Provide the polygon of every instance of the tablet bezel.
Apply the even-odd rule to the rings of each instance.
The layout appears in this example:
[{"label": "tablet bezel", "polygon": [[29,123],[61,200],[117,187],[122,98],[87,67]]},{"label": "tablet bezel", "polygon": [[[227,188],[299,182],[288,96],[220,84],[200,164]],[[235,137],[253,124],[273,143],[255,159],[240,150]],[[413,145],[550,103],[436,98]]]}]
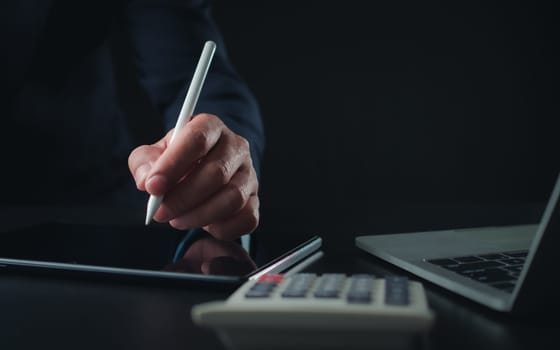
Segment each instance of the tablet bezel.
[{"label": "tablet bezel", "polygon": [[32,260],[8,258],[0,258],[0,271],[9,272],[18,272],[37,273],[43,275],[49,275],[107,279],[123,281],[154,282],[170,282],[174,283],[231,289],[237,287],[249,279],[256,278],[267,273],[281,273],[310,257],[322,247],[322,238],[315,235],[275,258],[245,275],[240,276],[222,275],[211,275],[192,273],[116,267],[75,263],[54,262],[39,260]]}]

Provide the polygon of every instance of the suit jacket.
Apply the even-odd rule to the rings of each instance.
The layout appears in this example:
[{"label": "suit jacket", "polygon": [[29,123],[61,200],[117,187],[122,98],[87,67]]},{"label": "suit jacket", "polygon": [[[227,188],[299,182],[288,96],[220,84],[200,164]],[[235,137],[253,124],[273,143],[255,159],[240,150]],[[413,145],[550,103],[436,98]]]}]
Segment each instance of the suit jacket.
[{"label": "suit jacket", "polygon": [[6,165],[0,178],[9,188],[3,198],[11,203],[58,203],[89,202],[114,192],[133,181],[127,170],[127,155],[141,141],[136,138],[139,125],[144,128],[144,135],[162,137],[165,131],[173,127],[204,43],[207,39],[217,42],[217,49],[195,112],[207,112],[219,115],[231,129],[249,140],[255,166],[258,170],[264,144],[262,120],[254,97],[239,77],[228,58],[222,38],[211,18],[207,1],[148,0],[125,1],[103,0],[8,0],[1,3],[3,53],[0,58],[0,70],[5,91],[2,96],[1,154]]}]

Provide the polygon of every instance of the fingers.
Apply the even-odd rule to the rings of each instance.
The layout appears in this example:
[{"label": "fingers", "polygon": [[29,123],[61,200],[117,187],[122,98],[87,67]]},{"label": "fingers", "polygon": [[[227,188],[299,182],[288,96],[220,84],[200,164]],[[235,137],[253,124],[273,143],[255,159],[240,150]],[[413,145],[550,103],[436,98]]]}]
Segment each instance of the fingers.
[{"label": "fingers", "polygon": [[165,150],[153,165],[145,183],[146,190],[151,194],[156,195],[164,195],[181,180],[195,166],[198,161],[212,150],[220,139],[225,128],[220,119],[215,116],[208,114],[200,114],[195,117],[180,130],[178,130],[172,143],[167,142],[170,138],[166,137],[167,147]]},{"label": "fingers", "polygon": [[[224,133],[222,138],[211,152],[197,164],[195,168],[176,186],[166,194],[164,202],[154,217],[155,221],[168,221],[186,212],[191,211],[219,191],[225,190],[224,186],[231,186],[230,190],[235,196],[235,191],[245,191],[249,194],[255,190],[258,185],[251,160],[248,145],[245,140],[232,140],[239,137],[233,134]],[[246,201],[248,195],[243,198]]]},{"label": "fingers", "polygon": [[[173,212],[167,212],[171,217],[166,217],[163,221],[171,220],[171,225],[177,228],[182,229],[197,227],[202,227],[214,222],[222,221],[235,214],[246,206],[250,196],[256,194],[257,188],[257,183],[251,179],[251,175],[249,170],[244,168],[235,174],[229,183],[221,187],[219,191],[202,203],[193,208],[185,210],[180,210]],[[165,208],[168,205],[164,204]]]},{"label": "fingers", "polygon": [[258,180],[252,163],[248,141],[228,129],[218,117],[208,114],[199,114],[177,132],[174,139],[170,142],[173,133],[170,132],[156,144],[139,147],[132,152],[129,158],[129,167],[139,189],[154,195],[164,195],[163,201],[154,216],[154,220],[160,222],[169,222],[174,228],[183,229],[202,227],[217,238],[232,240],[243,234],[252,232],[259,223]]},{"label": "fingers", "polygon": [[213,223],[203,227],[208,232],[217,238],[225,240],[233,240],[245,234],[248,234],[254,231],[257,227],[259,223],[259,199],[257,195],[253,195],[249,199],[246,206],[239,212],[230,218],[220,222]]}]

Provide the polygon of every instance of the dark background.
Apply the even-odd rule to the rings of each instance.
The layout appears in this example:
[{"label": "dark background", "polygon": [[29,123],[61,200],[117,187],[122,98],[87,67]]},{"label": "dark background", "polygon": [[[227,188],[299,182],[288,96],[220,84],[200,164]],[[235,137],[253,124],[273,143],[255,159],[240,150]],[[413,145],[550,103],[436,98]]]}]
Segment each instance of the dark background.
[{"label": "dark background", "polygon": [[[550,9],[536,3],[448,2],[389,1],[237,1],[215,0],[213,11],[233,61],[259,99],[265,120],[267,143],[261,182],[261,231],[315,231],[319,234],[329,232],[352,235],[363,232],[373,232],[395,221],[395,230],[459,226],[466,224],[503,224],[539,220],[542,203],[546,200],[559,169],[557,131],[557,25]],[[511,213],[498,218],[492,208],[505,205],[512,207]]]},{"label": "dark background", "polygon": [[[558,171],[558,26],[557,12],[534,2],[520,3],[404,1],[310,1],[214,0],[214,14],[225,37],[233,61],[259,99],[266,124],[267,145],[261,180],[262,221],[256,237],[280,239],[287,233],[313,232],[325,237],[324,272],[369,272],[382,270],[380,262],[363,258],[350,248],[355,234],[520,222],[537,219]],[[0,348],[51,348],[100,348],[220,348],[217,338],[192,324],[188,310],[197,303],[225,297],[225,293],[156,287],[147,289],[132,285],[117,288],[112,284],[67,281],[5,274],[2,281],[0,330]],[[437,324],[427,346],[437,348],[534,349],[556,340],[557,324],[521,324],[459,299],[426,283],[430,305],[437,311]],[[52,213],[27,207],[18,215],[3,209],[2,227],[51,217]],[[93,212],[88,209],[83,215],[90,220],[124,220],[121,211]],[[82,219],[76,212],[63,207],[55,217]],[[132,111],[150,109],[138,98]],[[142,224],[144,211],[126,219]],[[109,254],[112,243],[106,243],[102,251]],[[160,138],[159,130],[149,137]]]}]

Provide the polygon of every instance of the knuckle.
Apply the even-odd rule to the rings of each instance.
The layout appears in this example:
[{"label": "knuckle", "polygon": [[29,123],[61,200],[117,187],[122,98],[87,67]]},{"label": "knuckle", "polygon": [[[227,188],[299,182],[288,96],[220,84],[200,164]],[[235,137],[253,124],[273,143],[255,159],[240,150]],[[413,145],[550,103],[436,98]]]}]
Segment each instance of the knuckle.
[{"label": "knuckle", "polygon": [[201,156],[207,153],[211,146],[211,141],[209,136],[208,131],[201,128],[196,128],[190,130],[188,137],[189,138],[193,148],[193,151]]},{"label": "knuckle", "polygon": [[259,224],[260,220],[259,210],[258,205],[247,205],[239,215],[243,215],[243,222],[242,227],[240,227],[241,232],[238,233],[242,234],[246,234],[251,233],[256,230]]},{"label": "knuckle", "polygon": [[254,210],[251,214],[246,217],[245,223],[243,231],[243,234],[247,234],[251,233],[257,229],[259,223],[259,219],[258,210]]},{"label": "knuckle", "polygon": [[223,123],[221,119],[215,115],[214,114],[206,113],[201,113],[196,116],[196,117],[198,121],[205,125],[207,125],[211,127],[211,128],[222,127]]},{"label": "knuckle", "polygon": [[213,179],[221,185],[225,185],[230,181],[231,173],[230,166],[226,160],[222,159],[217,159],[212,162],[210,166],[211,166],[211,175]]},{"label": "knuckle", "polygon": [[214,114],[206,113],[201,113],[201,117],[210,121],[214,121],[218,119]]},{"label": "knuckle", "polygon": [[252,193],[250,193],[258,196],[260,185],[259,180],[257,176],[256,171],[253,167],[250,167],[249,172],[249,178],[253,187],[252,189]]},{"label": "knuckle", "polygon": [[235,186],[231,184],[227,184],[227,189],[229,196],[229,203],[231,210],[238,211],[242,209],[247,203],[248,197],[247,193],[241,187]]},{"label": "knuckle", "polygon": [[246,233],[250,233],[254,231],[255,231],[258,226],[260,219],[259,220],[258,210],[255,210],[252,215],[249,216],[247,220]]},{"label": "knuckle", "polygon": [[253,198],[254,198],[253,204],[249,208],[251,213],[250,217],[252,218],[252,227],[250,231],[251,232],[252,232],[258,227],[260,220],[260,202],[258,196],[254,196]]},{"label": "knuckle", "polygon": [[236,135],[236,142],[238,146],[239,149],[247,153],[249,153],[250,145],[248,140],[241,136],[240,135]]}]

